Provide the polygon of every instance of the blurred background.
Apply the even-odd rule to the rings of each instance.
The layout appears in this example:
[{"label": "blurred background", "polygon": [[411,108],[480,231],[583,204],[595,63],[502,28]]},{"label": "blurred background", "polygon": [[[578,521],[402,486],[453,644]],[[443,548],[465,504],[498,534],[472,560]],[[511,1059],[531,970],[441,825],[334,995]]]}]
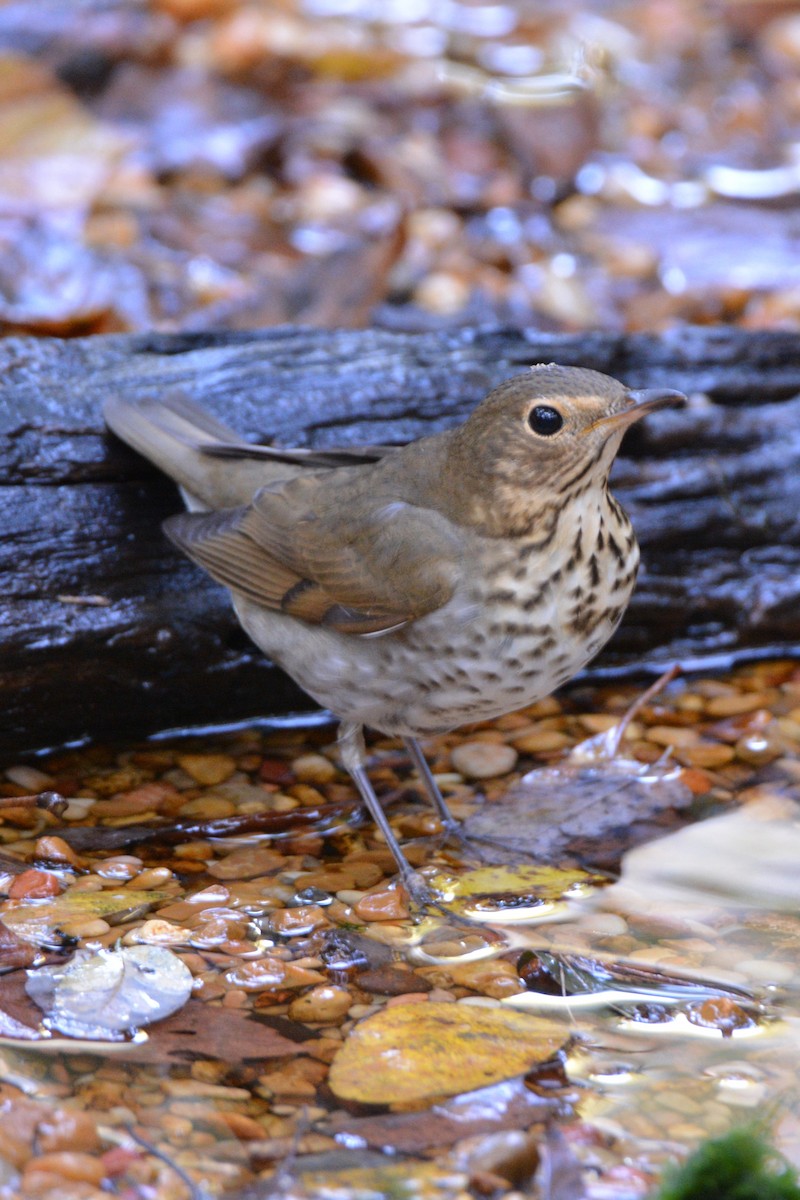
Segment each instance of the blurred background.
[{"label": "blurred background", "polygon": [[0,4],[0,330],[61,335],[144,330],[248,329],[278,323],[423,329],[498,321],[548,330],[659,330],[684,323],[728,322],[751,328],[800,326],[800,5],[770,0],[646,0],[585,4],[546,0],[14,0]]}]

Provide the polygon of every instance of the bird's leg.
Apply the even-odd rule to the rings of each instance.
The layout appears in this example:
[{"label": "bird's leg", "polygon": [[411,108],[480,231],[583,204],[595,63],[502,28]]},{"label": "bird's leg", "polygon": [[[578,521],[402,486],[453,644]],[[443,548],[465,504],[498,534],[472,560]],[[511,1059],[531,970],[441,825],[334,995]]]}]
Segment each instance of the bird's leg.
[{"label": "bird's leg", "polygon": [[426,906],[431,898],[424,882],[405,857],[388,819],[375,793],[364,766],[366,752],[363,735],[363,728],[359,725],[343,722],[339,727],[338,742],[342,763],[352,778],[365,805],[384,838],[396,862],[402,882],[413,899]]},{"label": "bird's leg", "polygon": [[424,789],[435,808],[440,818],[444,828],[448,834],[460,836],[460,831],[458,823],[451,813],[442,795],[420,746],[416,739],[404,736],[403,741],[411,759],[421,779]]}]

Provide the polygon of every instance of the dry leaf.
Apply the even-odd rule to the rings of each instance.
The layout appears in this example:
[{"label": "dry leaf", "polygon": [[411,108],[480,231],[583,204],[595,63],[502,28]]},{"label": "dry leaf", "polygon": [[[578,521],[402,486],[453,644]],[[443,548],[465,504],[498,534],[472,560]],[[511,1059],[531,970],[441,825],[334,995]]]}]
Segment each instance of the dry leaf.
[{"label": "dry leaf", "polygon": [[400,1005],[382,1010],[358,1024],[331,1065],[329,1083],[336,1096],[365,1103],[386,1104],[433,1099],[469,1091],[520,1074],[535,1063],[547,1059],[564,1044],[569,1035],[561,1024],[495,1008],[459,1004],[430,1002],[424,1004]]}]

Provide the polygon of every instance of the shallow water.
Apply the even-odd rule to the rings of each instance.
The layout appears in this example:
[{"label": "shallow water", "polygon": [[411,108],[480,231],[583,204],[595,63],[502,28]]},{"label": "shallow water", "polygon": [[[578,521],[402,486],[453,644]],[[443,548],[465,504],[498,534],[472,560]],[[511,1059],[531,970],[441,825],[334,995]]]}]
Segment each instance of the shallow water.
[{"label": "shallow water", "polygon": [[[794,870],[800,791],[800,666],[784,661],[760,663],[729,675],[677,680],[636,714],[612,756],[601,739],[642,691],[633,686],[575,687],[520,714],[425,744],[435,775],[468,832],[499,839],[442,845],[399,745],[374,739],[370,773],[415,866],[425,874],[440,906],[416,915],[393,880],[393,865],[336,762],[333,727],[314,722],[155,739],[136,747],[85,746],[6,766],[0,807],[6,944],[0,944],[0,1006],[7,1014],[0,1049],[4,1114],[0,1148],[6,1163],[0,1195],[59,1195],[101,1196],[110,1183],[128,1196],[177,1197],[231,1192],[270,1177],[288,1195],[389,1194],[393,1154],[402,1153],[404,1195],[464,1196],[489,1187],[510,1195],[555,1153],[574,1161],[589,1197],[641,1197],[651,1191],[663,1167],[703,1140],[758,1115],[781,1151],[798,1166],[798,890]],[[138,1028],[109,1030],[100,984],[72,979],[85,1011],[40,1010],[25,990],[27,973],[67,964],[76,946],[97,954],[157,946],[152,975],[161,991],[185,977],[191,990],[173,1015]],[[478,1006],[550,1037],[520,1068],[501,1039],[480,1080],[457,1028]],[[444,1010],[457,1039],[442,1031],[443,1065],[413,1058],[425,1041],[424,1018]],[[381,1042],[355,1066],[355,1096],[341,1078],[364,1033],[389,1019],[389,1070]],[[38,809],[25,796],[58,791],[68,805]],[[555,1151],[545,1125],[554,1115],[563,1136]],[[410,1076],[417,1098],[401,1098],[398,1081]]]}]

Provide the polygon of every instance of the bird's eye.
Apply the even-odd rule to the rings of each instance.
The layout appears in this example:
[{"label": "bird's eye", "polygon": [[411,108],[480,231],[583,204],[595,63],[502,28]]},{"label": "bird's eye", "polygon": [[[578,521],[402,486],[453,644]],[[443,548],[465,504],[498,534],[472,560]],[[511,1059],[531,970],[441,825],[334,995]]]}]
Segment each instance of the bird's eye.
[{"label": "bird's eye", "polygon": [[557,433],[563,426],[563,418],[559,411],[553,407],[542,405],[538,405],[531,410],[528,419],[529,427],[537,434],[548,437]]}]

